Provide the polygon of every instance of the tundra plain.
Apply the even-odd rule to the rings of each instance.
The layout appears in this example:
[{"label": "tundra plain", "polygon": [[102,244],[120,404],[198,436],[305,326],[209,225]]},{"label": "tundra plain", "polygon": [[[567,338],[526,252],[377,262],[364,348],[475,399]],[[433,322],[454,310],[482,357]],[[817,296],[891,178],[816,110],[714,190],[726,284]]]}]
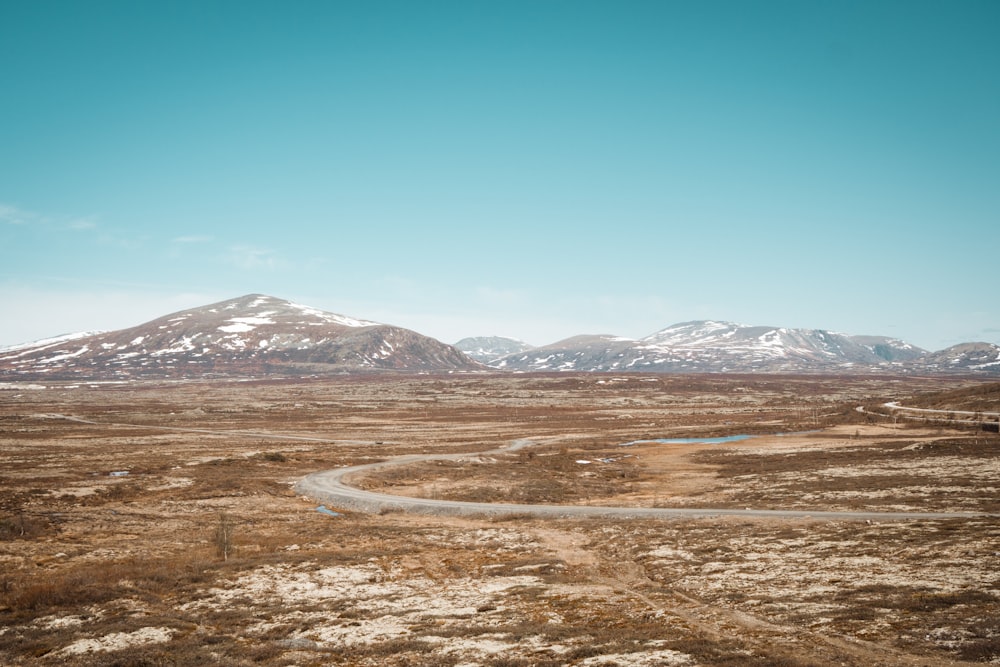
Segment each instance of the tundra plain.
[{"label": "tundra plain", "polygon": [[[65,384],[4,384],[0,390],[0,663],[7,665],[442,665],[446,666],[863,665],[956,665],[1000,662],[1000,436],[953,417],[1000,410],[1000,384],[965,378],[599,374],[499,375],[349,376],[333,379]],[[294,492],[293,484],[310,473],[412,454],[463,454],[456,458],[381,469],[351,481],[359,487],[401,495],[480,502],[577,505],[963,513],[959,518],[888,521],[724,516],[674,519],[542,518],[531,516],[432,516],[393,511],[369,514],[328,507]],[[884,407],[888,403],[955,412],[910,421]],[[718,444],[656,440],[736,435],[757,436]],[[480,454],[523,440],[532,445],[508,453]]]}]

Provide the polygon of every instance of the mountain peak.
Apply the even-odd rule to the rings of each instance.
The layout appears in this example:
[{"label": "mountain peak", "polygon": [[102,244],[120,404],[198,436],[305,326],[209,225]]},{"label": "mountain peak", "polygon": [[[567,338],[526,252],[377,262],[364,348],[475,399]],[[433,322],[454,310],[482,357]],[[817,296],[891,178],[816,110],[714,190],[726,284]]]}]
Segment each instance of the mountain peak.
[{"label": "mountain peak", "polygon": [[105,333],[63,337],[0,352],[0,376],[18,376],[23,378],[128,379],[139,377],[187,377],[335,373],[382,370],[434,371],[475,370],[482,368],[454,348],[410,330],[337,314],[262,294],[252,294],[170,314],[135,327]]},{"label": "mountain peak", "polygon": [[381,326],[377,322],[362,320],[322,310],[271,296],[260,294],[251,294],[165,316],[160,320],[175,321],[183,317],[194,317],[205,320],[215,317],[226,317],[236,329],[241,324],[248,326],[259,324],[329,324],[350,327],[358,327]]}]

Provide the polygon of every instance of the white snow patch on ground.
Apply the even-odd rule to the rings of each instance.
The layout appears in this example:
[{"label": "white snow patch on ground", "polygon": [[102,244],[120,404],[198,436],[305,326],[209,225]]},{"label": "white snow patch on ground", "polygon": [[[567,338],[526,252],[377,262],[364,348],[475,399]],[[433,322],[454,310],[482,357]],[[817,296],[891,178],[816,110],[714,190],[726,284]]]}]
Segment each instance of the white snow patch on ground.
[{"label": "white snow patch on ground", "polygon": [[[373,564],[316,568],[315,562],[296,566],[281,565],[260,567],[230,582],[223,587],[211,589],[206,597],[181,606],[185,611],[239,604],[246,599],[267,599],[305,608],[296,612],[298,625],[303,626],[292,638],[312,641],[326,647],[351,646],[412,636],[414,627],[434,618],[442,625],[466,623],[485,604],[503,607],[507,590],[538,584],[539,579],[534,576],[521,575],[490,578],[470,577],[439,582],[425,576],[405,574]],[[312,612],[317,604],[346,609],[347,613]],[[247,628],[248,633],[267,631],[268,622]],[[269,623],[282,621],[273,617]]]},{"label": "white snow patch on ground", "polygon": [[686,654],[666,649],[637,653],[609,654],[587,658],[578,664],[582,666],[593,667],[607,666],[624,667],[661,667],[691,665],[695,664],[693,658]]},{"label": "white snow patch on ground", "polygon": [[694,555],[686,550],[680,549],[667,545],[663,545],[646,553],[645,556],[666,560],[680,560],[689,561],[694,560]]},{"label": "white snow patch on ground", "polygon": [[176,630],[164,627],[146,627],[129,633],[112,633],[96,639],[85,638],[77,641],[60,650],[56,655],[76,655],[97,652],[113,651],[135,646],[146,645],[156,643],[164,643],[170,640]]},{"label": "white snow patch on ground", "polygon": [[349,646],[393,639],[410,634],[408,621],[390,616],[385,616],[377,618],[354,621],[348,625],[329,625],[317,627],[297,635],[328,646]]},{"label": "white snow patch on ground", "polygon": [[53,615],[37,619],[34,624],[37,627],[48,630],[65,628],[70,627],[78,627],[84,623],[83,617],[78,615],[64,616],[57,616]]},{"label": "white snow patch on ground", "polygon": [[[519,650],[545,651],[557,654],[565,653],[570,648],[565,646],[550,644],[541,636],[515,637],[507,633],[490,633],[468,638],[428,636],[422,638],[426,641],[440,645],[439,651],[446,655],[459,655],[463,658],[468,658],[472,654],[477,657],[486,658],[507,652],[513,653]],[[472,667],[482,664],[478,662],[464,661],[458,663],[455,667]]]}]

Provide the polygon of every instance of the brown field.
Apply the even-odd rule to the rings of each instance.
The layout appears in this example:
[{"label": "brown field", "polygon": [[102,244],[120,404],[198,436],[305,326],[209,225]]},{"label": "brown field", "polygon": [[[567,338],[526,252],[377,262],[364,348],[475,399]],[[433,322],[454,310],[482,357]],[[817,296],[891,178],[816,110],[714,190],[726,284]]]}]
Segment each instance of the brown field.
[{"label": "brown field", "polygon": [[[1000,662],[1000,435],[971,426],[893,418],[857,411],[891,401],[944,410],[998,411],[997,385],[971,379],[832,377],[597,375],[389,376],[292,381],[0,386],[0,665],[540,665],[949,665]],[[868,511],[939,511],[983,514],[958,519],[897,521],[719,518],[660,520],[562,519],[418,516],[401,512],[325,514],[291,486],[309,472],[419,453],[470,453],[461,461],[435,461],[381,470],[359,484],[397,494],[493,502]],[[761,437],[725,444],[670,444],[633,441],[744,433]],[[474,456],[526,437],[537,445],[507,455]]]}]

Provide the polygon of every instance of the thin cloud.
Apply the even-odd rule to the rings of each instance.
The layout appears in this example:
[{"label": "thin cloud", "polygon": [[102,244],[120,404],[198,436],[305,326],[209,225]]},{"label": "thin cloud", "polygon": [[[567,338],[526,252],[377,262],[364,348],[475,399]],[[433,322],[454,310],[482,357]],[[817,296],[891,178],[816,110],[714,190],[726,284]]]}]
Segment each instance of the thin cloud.
[{"label": "thin cloud", "polygon": [[246,270],[273,270],[281,268],[285,265],[285,261],[276,255],[273,250],[243,245],[230,247],[229,256],[229,261],[239,268]]},{"label": "thin cloud", "polygon": [[150,241],[150,237],[147,235],[138,236],[124,235],[117,232],[117,230],[113,230],[108,232],[104,232],[98,235],[97,242],[104,246],[109,246],[131,251],[135,251],[145,247]]},{"label": "thin cloud", "polygon": [[185,236],[181,236],[171,239],[171,242],[177,244],[196,244],[209,243],[213,241],[214,237],[206,235],[187,235]]},{"label": "thin cloud", "polygon": [[86,231],[96,229],[98,226],[97,220],[95,216],[87,216],[85,217],[76,219],[69,222],[67,226],[69,229],[77,231]]},{"label": "thin cloud", "polygon": [[15,225],[37,225],[50,231],[61,229],[67,229],[75,231],[89,231],[97,228],[99,218],[95,215],[87,215],[68,219],[60,217],[43,215],[33,211],[9,204],[0,203],[0,223]]},{"label": "thin cloud", "polygon": [[40,216],[33,212],[22,209],[18,207],[6,204],[0,203],[0,222],[13,225],[23,225],[32,223],[40,220]]}]

